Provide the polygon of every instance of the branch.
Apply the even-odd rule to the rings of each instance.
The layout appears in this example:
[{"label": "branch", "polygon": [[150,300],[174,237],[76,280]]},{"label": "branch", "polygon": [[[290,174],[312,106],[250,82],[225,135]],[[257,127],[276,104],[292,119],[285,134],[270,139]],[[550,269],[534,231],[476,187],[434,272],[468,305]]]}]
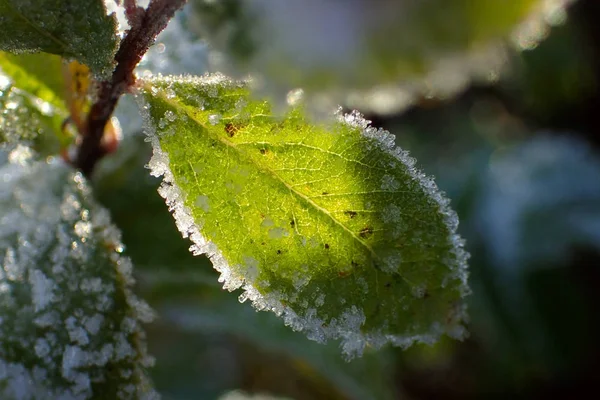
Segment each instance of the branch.
[{"label": "branch", "polygon": [[92,106],[87,118],[86,129],[82,136],[82,142],[75,161],[75,166],[81,170],[88,178],[91,174],[96,164],[107,152],[101,145],[105,127],[112,115],[119,99],[127,90],[135,84],[134,69],[155,40],[158,34],[166,27],[168,22],[177,10],[184,6],[187,0],[151,0],[149,6],[143,13],[139,13],[137,23],[130,29],[122,40],[118,51],[115,56],[116,67],[110,80],[101,82],[96,102]]}]

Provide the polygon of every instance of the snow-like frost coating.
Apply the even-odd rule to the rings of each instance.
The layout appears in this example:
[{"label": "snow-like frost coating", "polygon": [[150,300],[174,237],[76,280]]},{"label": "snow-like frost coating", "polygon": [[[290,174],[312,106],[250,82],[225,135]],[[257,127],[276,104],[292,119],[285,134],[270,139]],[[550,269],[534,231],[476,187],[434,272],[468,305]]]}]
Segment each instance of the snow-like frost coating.
[{"label": "snow-like frost coating", "polygon": [[[206,254],[220,274],[219,280],[225,289],[231,291],[241,288],[244,292],[239,298],[242,303],[249,299],[257,310],[271,311],[282,318],[291,329],[304,331],[310,339],[323,343],[330,339],[340,339],[343,352],[348,358],[361,355],[366,346],[378,348],[389,343],[405,348],[417,342],[432,344],[443,334],[459,339],[465,337],[466,331],[460,323],[466,319],[466,305],[458,304],[447,316],[446,325],[434,323],[427,334],[406,336],[370,332],[366,333],[360,330],[366,319],[362,310],[352,304],[336,318],[326,321],[317,316],[317,309],[305,307],[302,312],[297,312],[285,305],[286,296],[276,290],[263,294],[254,285],[258,260],[248,258],[244,261],[246,273],[235,272],[216,245],[202,235],[202,226],[195,223],[191,210],[185,204],[185,194],[175,182],[175,178],[169,166],[169,155],[160,147],[160,138],[150,116],[151,105],[141,96],[137,96],[144,119],[144,130],[153,148],[153,155],[148,165],[152,175],[164,177],[158,192],[165,200],[174,217],[177,226],[184,238],[190,238],[193,243],[190,250],[194,255]],[[334,114],[339,122],[358,129],[377,146],[407,168],[411,177],[436,204],[443,217],[448,233],[448,240],[452,246],[451,253],[453,257],[443,260],[449,269],[446,279],[458,280],[461,297],[469,294],[467,266],[468,254],[464,249],[464,242],[457,233],[458,221],[456,213],[449,208],[449,200],[443,196],[432,179],[426,176],[414,167],[415,160],[405,151],[395,147],[395,137],[386,131],[374,128],[357,112],[343,114],[340,109]],[[187,77],[159,77],[162,83],[183,82],[199,85],[230,84],[233,83],[220,73],[199,78]],[[382,183],[382,187],[395,188],[397,183],[387,177]],[[423,288],[412,294],[417,298],[424,296]],[[309,282],[303,282],[297,286],[303,286]],[[395,213],[389,218],[398,218]]]},{"label": "snow-like frost coating", "polygon": [[91,200],[88,186],[82,176],[56,160],[33,161],[30,149],[19,145],[9,154],[4,164],[0,153],[0,172],[3,182],[0,202],[0,398],[11,400],[116,398],[135,398],[154,399],[158,396],[151,388],[144,371],[154,361],[146,354],[144,333],[141,324],[152,318],[148,307],[132,294],[131,261],[121,254],[120,234],[111,223],[107,212]]}]

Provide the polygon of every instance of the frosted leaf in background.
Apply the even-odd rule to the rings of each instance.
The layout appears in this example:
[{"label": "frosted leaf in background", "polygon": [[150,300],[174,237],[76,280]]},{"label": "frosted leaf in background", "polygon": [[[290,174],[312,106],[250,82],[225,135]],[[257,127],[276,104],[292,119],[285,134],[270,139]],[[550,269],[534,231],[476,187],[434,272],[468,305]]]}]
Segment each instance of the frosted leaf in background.
[{"label": "frosted leaf in background", "polygon": [[531,48],[547,34],[549,25],[565,21],[565,7],[573,0],[527,0],[515,2],[500,0],[483,0],[475,2],[469,0],[391,1],[358,0],[349,2],[309,0],[286,2],[275,0],[195,0],[191,27],[204,35],[215,50],[211,55],[216,70],[245,74],[249,72],[263,78],[263,88],[281,98],[291,89],[302,87],[317,104],[336,104],[342,102],[352,108],[383,113],[395,112],[409,105],[419,96],[448,97],[465,88],[473,78],[480,80],[496,80],[506,57],[506,45],[511,41],[519,48]]},{"label": "frosted leaf in background", "polygon": [[494,156],[484,182],[485,194],[479,209],[479,218],[481,230],[493,256],[494,264],[509,272],[517,273],[523,266],[550,264],[563,261],[573,244],[578,243],[600,248],[600,159],[586,143],[571,136],[560,137],[541,135],[505,152],[500,152]]},{"label": "frosted leaf in background", "polygon": [[35,52],[45,52],[76,59],[82,63],[88,65],[95,73],[105,76],[111,72],[113,65],[113,59],[118,43],[118,39],[116,35],[116,19],[111,15],[107,15],[103,0],[5,0],[0,3],[0,29],[3,33],[0,37],[0,51],[6,51],[14,53]]},{"label": "frosted leaf in background", "polygon": [[18,146],[5,157],[9,160],[0,167],[0,174],[3,178],[0,198],[0,330],[0,397],[4,399],[32,399],[157,398],[143,370],[153,362],[146,352],[144,333],[140,324],[151,321],[153,313],[147,305],[135,297],[131,291],[133,282],[131,261],[120,254],[123,250],[118,230],[111,225],[108,213],[91,199],[89,189],[83,177],[57,161],[33,161],[33,152],[26,147]]},{"label": "frosted leaf in background", "polygon": [[349,356],[360,355],[366,345],[378,348],[387,343],[407,347],[416,342],[433,343],[443,334],[460,339],[466,334],[461,322],[466,315],[462,297],[468,293],[466,263],[468,257],[462,240],[456,233],[458,219],[434,182],[415,168],[415,160],[394,145],[394,135],[374,128],[356,112],[345,115],[339,112],[326,123],[312,124],[304,115],[301,105],[290,107],[282,118],[273,115],[269,101],[252,99],[246,82],[230,80],[219,74],[195,78],[156,78],[144,83],[142,111],[145,116],[145,128],[155,151],[149,165],[153,176],[164,176],[159,192],[165,198],[180,231],[194,242],[193,253],[207,254],[221,275],[220,280],[228,290],[244,288],[240,301],[251,300],[257,309],[273,311],[295,330],[303,330],[312,340],[342,339],[342,351]]},{"label": "frosted leaf in background", "polygon": [[[573,250],[580,246],[600,249],[600,158],[589,148],[588,144],[573,136],[551,136],[541,134],[526,142],[504,151],[498,151],[492,158],[487,172],[482,175],[482,196],[478,200],[475,217],[476,229],[489,253],[488,262],[495,270],[494,285],[502,295],[502,302],[521,331],[529,333],[523,338],[529,348],[544,354],[556,351],[552,336],[544,331],[546,327],[538,308],[532,301],[529,277],[541,269],[551,269],[568,262]],[[567,280],[564,285],[573,285]]]}]

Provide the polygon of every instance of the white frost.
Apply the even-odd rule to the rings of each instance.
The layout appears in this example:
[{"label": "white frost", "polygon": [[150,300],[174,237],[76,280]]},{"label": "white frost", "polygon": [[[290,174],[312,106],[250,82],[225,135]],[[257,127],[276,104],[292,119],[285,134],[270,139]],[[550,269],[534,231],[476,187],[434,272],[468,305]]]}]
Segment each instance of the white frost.
[{"label": "white frost", "polygon": [[[142,369],[150,364],[152,359],[145,353],[144,338],[141,323],[148,320],[149,308],[131,293],[131,262],[117,250],[121,248],[119,233],[110,223],[109,214],[90,198],[90,190],[80,174],[72,172],[56,160],[32,161],[32,152],[18,146],[3,160],[0,153],[0,174],[3,186],[0,195],[0,322],[0,398],[29,400],[44,399],[87,399],[104,395],[92,392],[91,382],[101,382],[109,379],[107,364],[116,369],[125,366],[132,372],[130,378],[111,382],[119,394],[134,389],[128,399],[155,396]],[[126,342],[133,337],[139,339],[135,347]],[[125,304],[116,304],[117,297],[125,298]],[[116,398],[126,398],[117,393]],[[119,291],[123,296],[114,296]]]}]

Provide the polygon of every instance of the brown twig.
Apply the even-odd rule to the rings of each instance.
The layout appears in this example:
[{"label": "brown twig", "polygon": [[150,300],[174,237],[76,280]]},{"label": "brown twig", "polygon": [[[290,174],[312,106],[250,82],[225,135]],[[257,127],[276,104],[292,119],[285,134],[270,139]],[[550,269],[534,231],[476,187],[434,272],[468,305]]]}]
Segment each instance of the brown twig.
[{"label": "brown twig", "polygon": [[177,10],[184,6],[187,0],[151,0],[147,9],[139,15],[138,23],[130,29],[122,40],[119,48],[115,56],[116,67],[110,80],[101,82],[97,99],[91,108],[87,118],[86,129],[82,136],[82,141],[74,164],[88,177],[91,175],[96,164],[107,152],[101,145],[105,127],[112,115],[119,99],[127,90],[135,84],[134,69],[141,60],[143,56],[154,42],[157,35],[166,27],[168,22]]}]

